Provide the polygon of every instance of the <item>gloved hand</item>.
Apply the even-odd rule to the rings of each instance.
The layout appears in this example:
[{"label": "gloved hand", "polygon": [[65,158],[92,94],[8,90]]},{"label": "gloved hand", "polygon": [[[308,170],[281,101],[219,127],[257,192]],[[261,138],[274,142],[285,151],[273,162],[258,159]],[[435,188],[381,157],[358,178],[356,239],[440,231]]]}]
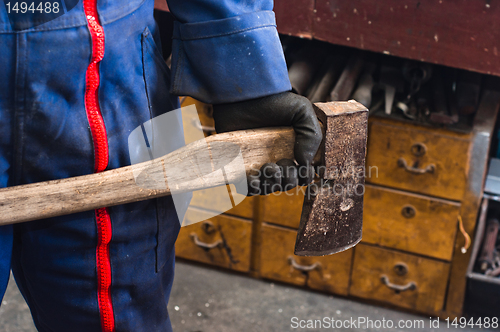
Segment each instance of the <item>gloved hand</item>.
[{"label": "gloved hand", "polygon": [[311,102],[306,98],[290,92],[284,92],[278,94],[234,103],[213,105],[215,126],[218,133],[231,131],[269,127],[292,126],[296,134],[294,152],[295,162],[287,159],[280,160],[276,164],[270,163],[263,165],[259,174],[251,174],[248,179],[249,188],[248,195],[268,194],[277,191],[289,190],[298,185],[305,185],[311,182],[314,176],[314,170],[311,165],[313,159],[322,140],[322,132]]}]

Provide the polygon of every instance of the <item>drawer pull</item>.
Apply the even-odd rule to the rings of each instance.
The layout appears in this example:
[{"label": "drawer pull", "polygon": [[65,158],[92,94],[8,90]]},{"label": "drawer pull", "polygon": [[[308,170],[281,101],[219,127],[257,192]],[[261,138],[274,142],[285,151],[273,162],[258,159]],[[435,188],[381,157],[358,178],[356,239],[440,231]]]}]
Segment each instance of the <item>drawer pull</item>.
[{"label": "drawer pull", "polygon": [[204,221],[201,226],[203,230],[204,230],[206,234],[211,234],[215,232],[216,230],[216,229],[212,222],[208,221]]},{"label": "drawer pull", "polygon": [[399,293],[399,292],[403,292],[409,290],[414,290],[418,287],[417,286],[414,282],[409,282],[408,284],[404,285],[397,285],[390,282],[388,277],[384,275],[381,278],[382,283],[388,287],[389,288]]},{"label": "drawer pull", "polygon": [[398,263],[394,266],[394,270],[397,275],[402,276],[406,275],[408,272],[408,266],[404,263]]},{"label": "drawer pull", "polygon": [[426,153],[427,149],[425,145],[421,143],[417,143],[413,145],[412,144],[411,150],[414,155],[418,157],[421,156],[422,156]]},{"label": "drawer pull", "polygon": [[398,161],[398,166],[403,168],[407,171],[411,173],[417,174],[434,173],[435,169],[435,165],[433,164],[428,165],[426,168],[420,169],[422,168],[412,167],[409,166],[404,158],[399,158]]},{"label": "drawer pull", "polygon": [[222,240],[219,240],[215,242],[208,244],[210,243],[207,243],[200,241],[196,233],[191,233],[190,236],[193,240],[194,244],[202,248],[207,249],[212,249],[220,246],[223,244]]},{"label": "drawer pull", "polygon": [[464,246],[461,249],[462,254],[466,254],[468,249],[469,249],[471,243],[471,239],[469,235],[466,231],[463,225],[463,221],[460,215],[458,215],[459,227],[460,230],[463,236],[464,236],[465,242]]},{"label": "drawer pull", "polygon": [[414,217],[416,215],[416,211],[415,207],[414,207],[410,205],[407,205],[403,207],[401,213],[404,217],[409,219]]},{"label": "drawer pull", "polygon": [[289,263],[291,264],[293,268],[300,271],[307,272],[320,268],[320,264],[321,263],[317,262],[311,265],[301,265],[296,262],[292,256],[289,256],[288,259]]}]

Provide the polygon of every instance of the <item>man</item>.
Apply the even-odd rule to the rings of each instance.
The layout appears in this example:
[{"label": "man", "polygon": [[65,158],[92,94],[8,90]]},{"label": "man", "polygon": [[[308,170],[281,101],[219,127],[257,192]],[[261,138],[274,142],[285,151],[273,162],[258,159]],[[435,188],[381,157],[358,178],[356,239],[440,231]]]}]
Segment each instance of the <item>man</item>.
[{"label": "man", "polygon": [[[177,95],[189,95],[213,105],[216,127],[219,132],[269,126],[293,126],[297,133],[295,160],[307,170],[321,140],[320,129],[309,101],[291,93],[284,59],[276,30],[271,0],[247,1],[225,0],[170,0],[168,4],[175,19],[171,75],[158,50],[159,35],[153,19],[153,0],[83,0],[65,14],[42,24],[19,18],[6,6],[0,8],[0,71],[3,75],[0,86],[0,187],[10,186],[82,175],[129,165],[127,138],[133,129],[154,117],[179,107]],[[1,290],[5,291],[10,267],[22,293],[30,308],[35,324],[40,331],[171,331],[167,305],[173,279],[174,259],[174,243],[179,230],[179,223],[170,197],[157,199],[0,228],[1,236]],[[253,194],[267,193],[272,184],[306,183],[311,173],[298,174],[292,161],[283,161],[281,166],[293,171],[282,172],[278,165],[267,165],[263,177],[253,178]]]}]

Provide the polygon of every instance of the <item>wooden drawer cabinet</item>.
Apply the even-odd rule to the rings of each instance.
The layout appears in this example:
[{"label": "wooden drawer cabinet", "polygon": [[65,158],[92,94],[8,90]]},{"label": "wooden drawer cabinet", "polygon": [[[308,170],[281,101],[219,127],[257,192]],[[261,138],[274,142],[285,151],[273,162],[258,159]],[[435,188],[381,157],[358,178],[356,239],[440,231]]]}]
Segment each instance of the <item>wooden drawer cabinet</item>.
[{"label": "wooden drawer cabinet", "polygon": [[[293,252],[303,204],[303,193],[295,189],[290,192],[246,199],[232,210],[227,204],[227,213],[181,229],[176,246],[177,256],[266,278],[335,294],[348,295],[398,306],[414,311],[444,317],[456,317],[461,315],[465,289],[465,275],[470,253],[463,253],[465,235],[458,231],[458,219],[462,220],[464,233],[473,234],[482,192],[489,146],[499,105],[500,93],[486,90],[482,95],[471,134],[463,134],[440,128],[431,128],[384,117],[370,117],[369,122],[362,242],[352,249],[338,254],[321,257],[296,257]],[[198,198],[195,193],[192,203],[196,221],[212,217],[210,212],[224,204],[214,195],[205,195]]]},{"label": "wooden drawer cabinet", "polygon": [[356,296],[368,299],[372,299],[431,314],[437,314],[443,309],[447,285],[447,278],[442,276],[448,276],[451,264],[385,249],[359,244],[355,251],[350,294]]},{"label": "wooden drawer cabinet", "polygon": [[[248,272],[250,267],[251,235],[252,233],[252,225],[251,221],[239,218],[224,215],[220,215],[210,219],[191,225],[181,228],[176,244],[176,256],[200,262],[227,268],[243,272]],[[194,213],[199,220],[204,220],[199,215],[208,214],[204,211],[190,208],[189,213]]]},{"label": "wooden drawer cabinet", "polygon": [[439,197],[447,199],[459,201],[463,199],[467,176],[468,155],[470,140],[470,135],[406,124],[392,120],[380,118],[372,118],[369,123],[369,134],[366,163],[371,174],[366,178],[367,182]]},{"label": "wooden drawer cabinet", "polygon": [[370,185],[365,185],[363,220],[363,242],[397,249],[445,260],[451,260],[456,236],[456,225],[459,213],[460,205],[454,202],[429,197]]},{"label": "wooden drawer cabinet", "polygon": [[301,257],[293,255],[296,236],[297,232],[284,228],[265,224],[262,226],[261,267],[261,276],[267,278],[302,286],[306,285],[310,288],[345,295],[348,293],[349,277],[353,251],[352,249],[334,255],[319,257]]}]

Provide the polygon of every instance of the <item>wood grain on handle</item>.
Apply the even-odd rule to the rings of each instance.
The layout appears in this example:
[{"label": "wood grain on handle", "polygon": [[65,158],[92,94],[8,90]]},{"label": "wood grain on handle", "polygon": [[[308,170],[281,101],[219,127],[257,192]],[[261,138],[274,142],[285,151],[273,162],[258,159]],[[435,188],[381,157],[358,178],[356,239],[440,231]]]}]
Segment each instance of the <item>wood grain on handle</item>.
[{"label": "wood grain on handle", "polygon": [[[190,156],[211,156],[206,160],[198,160],[202,163],[212,164],[211,155],[206,153],[207,146],[215,146],[219,142],[236,144],[240,147],[247,174],[252,169],[256,169],[268,162],[275,162],[284,158],[293,159],[293,151],[295,135],[291,128],[274,128],[272,129],[261,129],[232,132],[210,136],[204,140],[197,141],[162,157],[149,161],[100,173],[77,177],[30,184],[0,189],[0,225],[10,224],[63,215],[149,199],[171,194],[171,190],[166,182],[161,189],[149,189],[138,185],[136,181],[137,173],[142,178],[165,179],[165,170],[168,170],[170,184],[175,179],[175,192],[186,192],[213,187],[225,184],[224,178],[220,176],[205,176],[193,179],[184,167],[178,167]],[[224,169],[228,183],[236,181],[242,174],[231,162]]]}]

